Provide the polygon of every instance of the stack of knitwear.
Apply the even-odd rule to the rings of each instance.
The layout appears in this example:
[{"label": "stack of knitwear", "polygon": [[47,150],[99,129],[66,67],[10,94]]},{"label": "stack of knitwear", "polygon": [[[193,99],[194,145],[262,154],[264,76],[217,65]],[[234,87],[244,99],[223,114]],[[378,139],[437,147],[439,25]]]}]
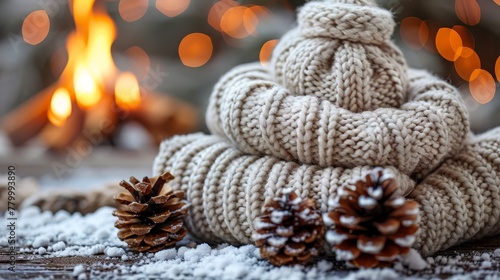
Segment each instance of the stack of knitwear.
[{"label": "stack of knitwear", "polygon": [[262,212],[262,205],[285,188],[292,187],[303,198],[309,197],[317,200],[322,211],[328,211],[328,199],[336,196],[339,187],[377,166],[382,166],[399,180],[399,194],[420,203],[421,229],[413,246],[425,256],[459,243],[500,233],[500,205],[500,128],[479,136],[469,133],[468,113],[457,89],[425,71],[408,68],[400,51],[390,40],[395,26],[391,13],[378,7],[373,0],[326,0],[309,2],[298,11],[298,26],[283,36],[276,47],[268,68],[256,63],[239,66],[222,77],[211,96],[206,119],[212,135],[194,134],[174,137],[163,142],[153,168],[155,176],[167,170],[176,176],[171,187],[184,191],[192,206],[189,213],[188,226],[192,234],[206,242],[252,243],[253,222]]}]

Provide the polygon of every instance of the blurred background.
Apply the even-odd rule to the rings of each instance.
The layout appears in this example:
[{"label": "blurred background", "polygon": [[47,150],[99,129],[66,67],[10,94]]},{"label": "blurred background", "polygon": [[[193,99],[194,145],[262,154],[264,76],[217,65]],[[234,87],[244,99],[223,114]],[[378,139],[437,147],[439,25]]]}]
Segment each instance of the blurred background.
[{"label": "blurred background", "polygon": [[[2,121],[0,136],[0,173],[12,164],[21,166],[25,175],[44,176],[46,184],[55,184],[76,171],[83,177],[91,176],[79,167],[128,167],[138,173],[148,173],[160,140],[171,135],[201,130],[207,132],[204,122],[204,112],[212,88],[220,76],[238,64],[253,61],[267,62],[278,39],[294,25],[295,9],[306,2],[299,0],[84,0],[38,0],[29,1],[3,0],[0,5],[0,114]],[[500,125],[500,98],[497,93],[500,77],[500,0],[378,0],[379,5],[392,11],[397,25],[393,38],[404,52],[410,66],[426,69],[442,77],[460,89],[471,113],[473,131],[478,133]],[[115,171],[114,176],[129,176]]]}]

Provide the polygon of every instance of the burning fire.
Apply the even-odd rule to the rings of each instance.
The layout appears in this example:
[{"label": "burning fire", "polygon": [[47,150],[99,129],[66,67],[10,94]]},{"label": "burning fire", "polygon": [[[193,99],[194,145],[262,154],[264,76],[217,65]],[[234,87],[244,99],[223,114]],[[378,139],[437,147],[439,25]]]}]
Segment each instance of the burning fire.
[{"label": "burning fire", "polygon": [[68,37],[67,42],[68,62],[58,81],[58,88],[53,94],[48,115],[50,122],[57,126],[61,126],[72,113],[72,100],[76,100],[76,105],[82,109],[87,110],[97,105],[103,98],[105,94],[114,94],[116,105],[122,109],[129,110],[137,107],[141,102],[141,98],[139,86],[137,79],[132,73],[124,73],[120,74],[114,63],[111,52],[111,48],[116,36],[116,26],[105,10],[94,7],[94,0],[72,0],[71,10],[74,17],[76,28]]}]

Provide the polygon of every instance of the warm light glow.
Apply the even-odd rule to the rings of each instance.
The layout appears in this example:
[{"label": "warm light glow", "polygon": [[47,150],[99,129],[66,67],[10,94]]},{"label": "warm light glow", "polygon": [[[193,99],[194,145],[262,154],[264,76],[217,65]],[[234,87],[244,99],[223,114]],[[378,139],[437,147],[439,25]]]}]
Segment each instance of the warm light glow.
[{"label": "warm light glow", "polygon": [[403,41],[411,48],[416,50],[420,50],[424,46],[428,39],[429,34],[429,30],[425,22],[420,19],[416,17],[407,17],[402,20],[400,28],[400,35]]},{"label": "warm light glow", "polygon": [[271,58],[272,52],[274,48],[278,42],[278,40],[270,40],[263,44],[262,48],[261,49],[259,57],[261,64],[265,67],[267,66],[269,61]]},{"label": "warm light glow", "polygon": [[211,57],[213,49],[212,41],[210,37],[202,33],[193,33],[186,36],[181,42],[178,50],[180,59],[185,66],[192,67],[199,67],[203,65],[208,62]]},{"label": "warm light glow", "polygon": [[50,61],[50,65],[51,71],[54,76],[55,77],[59,77],[61,74],[65,66],[68,62],[68,55],[66,49],[62,47],[56,50],[52,55]]},{"label": "warm light glow", "polygon": [[481,62],[479,57],[474,50],[464,46],[460,52],[461,53],[458,59],[454,62],[454,66],[456,71],[461,78],[466,81],[470,81],[472,73],[477,69],[481,69]]},{"label": "warm light glow", "polygon": [[130,22],[136,21],[143,17],[146,12],[148,8],[148,0],[120,0],[120,2],[118,8],[120,16],[125,20],[125,21]]},{"label": "warm light glow", "polygon": [[147,53],[141,48],[137,46],[133,46],[125,51],[125,54],[131,59],[133,66],[133,72],[135,73],[139,80],[141,80],[145,78],[148,74],[151,66],[150,59]]},{"label": "warm light glow", "polygon": [[32,45],[36,45],[40,43],[47,37],[50,27],[50,21],[47,12],[44,10],[38,10],[29,14],[25,19],[22,25],[22,35],[25,42]]},{"label": "warm light glow", "polygon": [[233,7],[238,6],[238,3],[232,0],[222,0],[217,2],[211,7],[211,8],[208,14],[208,22],[210,26],[211,26],[218,31],[222,31],[221,26],[221,19],[225,12],[229,9]]},{"label": "warm light glow", "polygon": [[87,69],[83,66],[78,66],[75,71],[74,76],[74,87],[76,99],[78,104],[84,108],[90,107],[98,103],[102,96],[102,94],[95,80]]},{"label": "warm light glow", "polygon": [[95,77],[99,77],[103,79],[107,79],[114,77],[116,69],[111,52],[111,47],[116,36],[116,28],[113,21],[107,14],[101,13],[97,13],[92,16],[92,19],[89,28],[89,37],[87,47],[87,52],[86,56],[87,64]]},{"label": "warm light glow", "polygon": [[190,0],[156,0],[156,7],[160,12],[169,17],[173,17],[177,16],[182,13],[188,8],[190,4]]},{"label": "warm light glow", "polygon": [[[435,43],[435,39],[437,35],[437,33],[441,25],[437,22],[432,20],[427,20],[423,21],[423,25],[425,25],[425,29],[426,29],[428,33],[425,42],[423,40],[422,42],[424,49],[430,52],[434,53],[438,53]],[[425,33],[423,30],[421,38],[423,38]]]},{"label": "warm light glow", "polygon": [[50,106],[48,113],[48,118],[51,123],[57,126],[63,125],[67,118],[71,115],[72,111],[71,97],[67,89],[63,88],[58,88],[54,93],[51,99]]},{"label": "warm light glow", "polygon": [[489,72],[482,69],[476,69],[471,76],[471,80],[469,86],[471,93],[474,99],[481,104],[485,104],[489,102],[494,98],[496,87],[495,82],[492,76]]},{"label": "warm light glow", "polygon": [[129,72],[124,72],[118,76],[115,86],[115,99],[117,106],[125,110],[133,109],[139,106],[141,101],[141,97],[139,85],[136,77],[133,73]]},{"label": "warm light glow", "polygon": [[92,10],[95,0],[72,0],[72,10],[77,31],[81,36],[85,37],[87,36],[89,20],[92,13]]},{"label": "warm light glow", "polygon": [[460,20],[466,24],[471,25],[475,25],[479,23],[481,16],[481,12],[480,7],[476,0],[455,0],[455,10],[457,15]]},{"label": "warm light glow", "polygon": [[500,0],[494,0],[495,3],[500,6]]},{"label": "warm light glow", "polygon": [[462,41],[460,36],[455,30],[448,28],[440,28],[437,34],[436,39],[436,46],[439,53],[445,59],[450,61],[454,61],[458,59],[461,53],[462,47]]},{"label": "warm light glow", "polygon": [[475,40],[473,35],[466,27],[459,25],[454,25],[452,29],[456,31],[459,35],[461,37],[462,43],[463,46],[466,47],[473,49],[475,48]]},{"label": "warm light glow", "polygon": [[499,56],[496,61],[495,66],[495,72],[497,80],[498,81],[500,82],[500,56]]},{"label": "warm light glow", "polygon": [[252,10],[246,7],[242,6],[237,6],[229,9],[224,13],[221,19],[220,26],[222,31],[226,34],[233,38],[242,39],[254,33],[258,24],[259,19]]}]

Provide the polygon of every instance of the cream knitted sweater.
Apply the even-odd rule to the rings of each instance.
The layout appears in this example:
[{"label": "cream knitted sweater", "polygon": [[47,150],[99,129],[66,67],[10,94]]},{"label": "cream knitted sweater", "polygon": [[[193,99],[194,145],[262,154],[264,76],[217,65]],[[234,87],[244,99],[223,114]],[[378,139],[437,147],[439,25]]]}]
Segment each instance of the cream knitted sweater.
[{"label": "cream knitted sweater", "polygon": [[188,224],[191,233],[203,240],[239,244],[252,243],[253,221],[260,215],[262,205],[284,187],[292,187],[303,197],[318,199],[322,212],[328,210],[326,201],[337,194],[337,189],[353,177],[376,166],[382,166],[393,172],[400,183],[400,194],[416,200],[421,206],[421,229],[414,247],[426,254],[469,240],[499,233],[500,209],[500,161],[498,154],[500,143],[500,128],[479,137],[469,136],[468,115],[457,89],[424,71],[408,70],[400,52],[389,40],[395,25],[389,12],[379,8],[370,0],[327,0],[310,2],[299,10],[298,27],[285,34],[274,51],[270,69],[264,69],[258,64],[244,65],[236,68],[223,77],[214,89],[207,113],[207,124],[214,136],[198,134],[174,137],[163,142],[153,168],[154,175],[167,170],[176,176],[171,186],[184,190],[192,206],[189,213]]}]

